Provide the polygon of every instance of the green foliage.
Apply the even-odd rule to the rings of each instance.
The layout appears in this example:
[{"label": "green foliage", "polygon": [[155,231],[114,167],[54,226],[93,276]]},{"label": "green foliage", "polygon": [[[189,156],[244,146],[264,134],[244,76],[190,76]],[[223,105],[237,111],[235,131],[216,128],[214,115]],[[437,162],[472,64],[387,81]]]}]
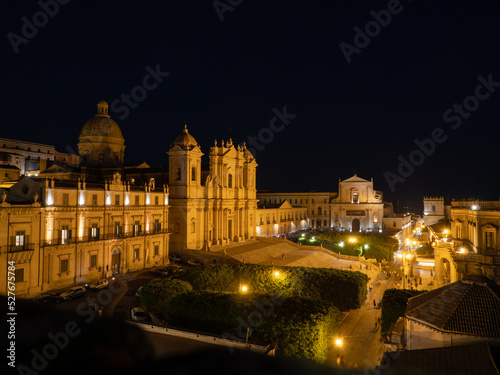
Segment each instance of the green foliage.
[{"label": "green foliage", "polygon": [[[184,272],[181,278],[190,282],[195,290],[208,290],[220,292],[238,292],[240,285],[247,285],[249,293],[276,294],[285,297],[299,296],[325,300],[333,304],[342,310],[356,309],[362,305],[366,298],[366,286],[368,279],[365,274],[355,271],[346,271],[330,268],[284,267],[276,267],[252,264],[241,264],[236,266],[218,265],[213,265],[193,268]],[[277,277],[274,272],[280,272]]]},{"label": "green foliage", "polygon": [[190,291],[193,289],[190,283],[186,281],[164,279],[162,280],[153,280],[141,289],[140,298],[142,303],[147,310],[164,318],[164,313],[169,302],[176,296]]},{"label": "green foliage", "polygon": [[165,312],[170,325],[222,335],[234,339],[245,340],[248,327],[251,331],[250,340],[265,345],[270,343],[276,346],[279,352],[288,356],[312,359],[323,362],[326,358],[331,340],[331,336],[337,327],[339,312],[332,304],[325,301],[299,297],[292,297],[284,298],[280,296],[272,295],[225,293],[201,291],[196,291],[179,295],[172,300]]},{"label": "green foliage", "polygon": [[[316,241],[310,242],[308,236],[300,242],[304,245],[318,246],[321,244],[324,248],[340,254],[353,256],[364,255],[366,259],[387,260],[391,260],[398,243],[393,237],[382,236],[377,234],[361,233],[342,233],[328,232],[314,235]],[[356,238],[356,243],[349,242],[349,238]]]},{"label": "green foliage", "polygon": [[397,321],[399,317],[404,316],[407,306],[408,299],[425,292],[425,291],[402,289],[387,289],[384,293],[381,303],[382,308],[381,319],[381,335],[385,337],[392,323]]},{"label": "green foliage", "polygon": [[417,255],[431,255],[434,253],[434,249],[430,243],[425,243],[425,244],[418,248],[417,251]]}]

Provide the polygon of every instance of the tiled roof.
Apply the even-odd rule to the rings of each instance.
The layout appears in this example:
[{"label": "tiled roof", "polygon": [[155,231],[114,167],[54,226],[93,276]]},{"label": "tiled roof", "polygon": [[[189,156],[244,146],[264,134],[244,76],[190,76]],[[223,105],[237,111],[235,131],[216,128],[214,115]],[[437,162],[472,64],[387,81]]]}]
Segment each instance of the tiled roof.
[{"label": "tiled roof", "polygon": [[479,276],[465,278],[463,281],[456,282],[409,299],[406,315],[409,319],[415,319],[422,323],[443,331],[475,336],[500,338],[500,288],[489,279]]},{"label": "tiled roof", "polygon": [[418,374],[427,375],[499,375],[498,350],[500,349],[498,346],[486,343],[426,349],[386,353],[382,362],[389,365],[384,371],[384,373]]}]

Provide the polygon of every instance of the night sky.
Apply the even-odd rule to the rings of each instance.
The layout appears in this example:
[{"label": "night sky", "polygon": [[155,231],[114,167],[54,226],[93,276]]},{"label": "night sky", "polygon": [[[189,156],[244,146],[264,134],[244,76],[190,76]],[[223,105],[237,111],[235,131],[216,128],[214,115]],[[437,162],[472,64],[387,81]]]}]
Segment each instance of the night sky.
[{"label": "night sky", "polygon": [[[120,126],[126,141],[126,163],[146,161],[152,166],[169,165],[165,152],[186,123],[206,156],[216,140],[232,138],[236,144],[257,137],[257,188],[274,191],[337,191],[339,181],[355,174],[375,181],[375,188],[384,191],[384,200],[421,202],[423,195],[442,195],[455,199],[471,197],[499,200],[500,36],[500,3],[496,1],[457,2],[403,1],[207,1],[62,1],[55,10],[53,0],[49,0],[51,16],[44,16],[41,5],[34,1],[3,0],[1,4],[1,102],[3,116],[0,137],[52,144],[60,151],[77,150],[78,137],[84,123],[95,114],[98,100],[106,100],[115,110],[110,114]],[[433,134],[441,143],[426,143],[428,156],[420,152],[414,140],[431,139]],[[397,172],[401,156],[406,160],[413,156],[414,171]],[[126,104],[122,98],[129,94],[139,99]],[[391,185],[387,180],[388,173],[399,180]],[[34,31],[25,22],[41,25]],[[146,78],[153,71],[157,77]]]}]

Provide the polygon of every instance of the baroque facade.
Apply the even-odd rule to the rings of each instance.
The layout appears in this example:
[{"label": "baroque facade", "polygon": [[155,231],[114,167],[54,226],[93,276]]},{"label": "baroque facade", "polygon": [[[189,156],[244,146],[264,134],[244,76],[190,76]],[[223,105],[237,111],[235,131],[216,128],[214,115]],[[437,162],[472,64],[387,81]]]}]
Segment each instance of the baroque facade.
[{"label": "baroque facade", "polygon": [[[129,178],[124,163],[125,142],[118,124],[109,117],[107,102],[99,102],[97,114],[83,125],[78,144],[80,164],[76,166],[57,162],[54,148],[39,149],[52,157],[40,160],[42,168],[39,176],[23,177],[6,189],[0,189],[0,277],[7,281],[7,262],[15,262],[16,296],[32,296],[45,291],[93,281],[119,273],[130,272],[168,263],[169,251],[199,250],[245,240],[255,236],[257,209],[255,181],[257,163],[246,147],[233,144],[231,140],[210,147],[208,168],[202,168],[202,149],[185,127],[168,152],[169,168],[151,168],[146,164],[132,170]],[[170,187],[158,183],[165,175]],[[0,285],[0,293],[7,293],[7,285]]]},{"label": "baroque facade", "polygon": [[265,205],[274,204],[279,204],[286,201],[294,208],[304,208],[309,221],[307,224],[316,229],[325,228],[334,228],[341,231],[364,232],[380,232],[384,229],[398,231],[411,227],[411,215],[397,215],[393,213],[391,205],[383,201],[383,193],[373,189],[373,178],[370,182],[355,175],[345,180],[339,180],[338,192],[278,193],[259,192],[257,196],[261,204]]},{"label": "baroque facade", "polygon": [[500,284],[500,201],[486,201],[468,200],[466,201],[452,201],[450,218],[449,235],[434,239],[434,244],[436,279],[439,285],[459,280],[468,275],[483,275]]},{"label": "baroque facade", "polygon": [[216,141],[209,153],[209,171],[202,171],[202,152],[200,146],[185,126],[184,130],[175,140],[169,151],[169,185],[171,197],[170,206],[171,250],[202,249],[208,250],[210,246],[225,245],[231,242],[239,242],[255,236],[257,209],[255,175],[257,164],[252,154],[244,147],[233,144],[232,140],[222,142],[220,147]]}]

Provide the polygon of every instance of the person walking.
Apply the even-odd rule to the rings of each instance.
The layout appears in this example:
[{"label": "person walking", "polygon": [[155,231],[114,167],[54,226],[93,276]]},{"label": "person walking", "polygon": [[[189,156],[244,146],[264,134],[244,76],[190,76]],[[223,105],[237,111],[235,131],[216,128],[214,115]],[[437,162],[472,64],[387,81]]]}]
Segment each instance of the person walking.
[{"label": "person walking", "polygon": [[376,309],[377,304],[376,306],[376,301],[377,300],[373,299],[373,304]]}]

